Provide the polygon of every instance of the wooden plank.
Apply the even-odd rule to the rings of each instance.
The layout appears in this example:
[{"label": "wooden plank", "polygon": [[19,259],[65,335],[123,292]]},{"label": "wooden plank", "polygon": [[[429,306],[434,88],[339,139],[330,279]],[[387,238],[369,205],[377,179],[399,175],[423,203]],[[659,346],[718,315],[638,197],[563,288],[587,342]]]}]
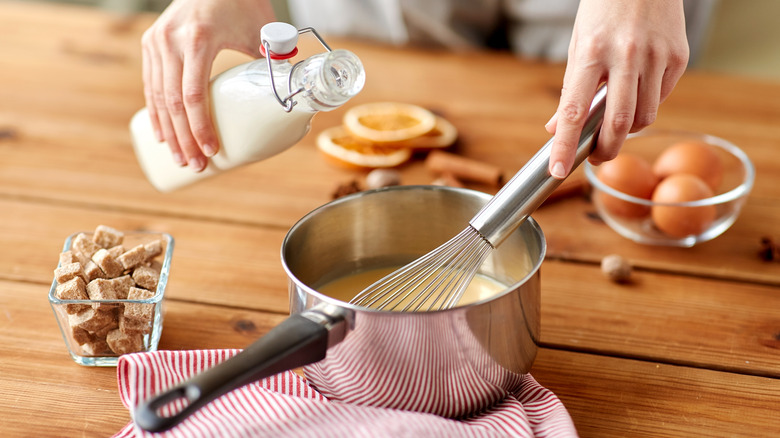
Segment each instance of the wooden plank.
[{"label": "wooden plank", "polygon": [[[270,160],[171,195],[156,194],[143,180],[131,153],[126,125],[134,111],[142,105],[139,36],[152,17],[142,17],[118,31],[114,17],[93,12],[87,31],[72,31],[81,21],[50,20],[12,7],[11,11],[50,30],[43,37],[18,30],[9,33],[9,44],[15,47],[13,38],[23,37],[27,55],[0,74],[7,85],[2,91],[10,127],[18,132],[18,141],[0,143],[5,160],[0,182],[3,192],[135,208],[142,203],[176,214],[191,214],[273,224],[292,221],[323,201],[339,182],[359,174],[332,169],[316,157],[313,138],[323,129],[339,123],[344,109],[318,115],[311,133],[296,148]],[[350,48],[362,56],[370,79],[365,89],[351,104],[390,99],[422,104],[445,114],[463,133],[459,153],[501,165],[509,173],[516,171],[549,136],[541,127],[555,107],[563,66],[521,61],[510,55],[469,54],[468,59],[459,54],[421,50],[402,50],[335,39],[334,46]],[[700,130],[720,135],[744,146],[760,167],[755,192],[757,196],[778,198],[779,165],[767,158],[774,152],[779,129],[773,122],[780,114],[780,85],[750,80],[708,76],[691,71],[662,109],[657,127]],[[53,57],[64,71],[54,79],[42,65]],[[409,182],[428,182],[433,178],[411,165]],[[103,60],[100,47],[108,43],[114,56]],[[207,207],[193,205],[202,198],[211,200]],[[87,164],[72,159],[84,156],[93,158]],[[285,211],[270,210],[286,204]],[[64,188],[57,183],[68,181]]]},{"label": "wooden plank", "polygon": [[741,373],[780,377],[780,296],[776,287],[765,286],[639,271],[633,274],[631,284],[615,284],[604,277],[597,266],[547,261],[542,268],[542,341],[543,345],[626,357],[641,358],[668,363],[690,365],[703,368],[732,370]]},{"label": "wooden plank", "polygon": [[[142,105],[139,37],[155,16],[118,17],[99,10],[38,3],[2,2],[0,42],[5,55],[0,61],[0,189],[0,338],[0,430],[9,435],[109,435],[130,420],[117,395],[115,370],[80,367],[69,359],[45,297],[62,243],[68,234],[104,223],[123,229],[148,229],[170,232],[177,239],[161,348],[241,348],[279,323],[287,312],[286,278],[278,260],[283,234],[297,219],[328,200],[337,184],[364,174],[330,167],[318,158],[313,139],[320,130],[338,124],[344,109],[318,115],[311,133],[299,145],[274,158],[170,195],[157,194],[144,180],[132,154],[127,127],[130,116]],[[775,436],[780,432],[776,417],[779,375],[778,264],[761,262],[755,254],[760,237],[777,237],[780,162],[775,158],[780,130],[780,84],[689,71],[661,110],[656,127],[708,132],[742,145],[756,163],[758,179],[741,219],[721,238],[692,249],[646,247],[626,241],[595,219],[589,202],[573,199],[548,206],[535,214],[547,234],[550,258],[543,266],[542,340],[544,345],[533,371],[539,381],[562,397],[583,436]],[[563,66],[519,60],[508,54],[457,54],[426,50],[406,50],[327,38],[332,46],[352,49],[362,58],[370,79],[353,104],[381,100],[398,100],[421,104],[447,116],[462,132],[458,153],[499,165],[509,174],[517,170],[549,137],[541,127],[556,106]],[[640,267],[631,286],[608,283],[600,274],[596,263],[609,252],[619,252]],[[402,169],[405,183],[428,183],[433,177],[418,161]],[[216,69],[245,60],[226,52]],[[312,49],[312,41],[303,41],[302,49]]]},{"label": "wooden plank", "polygon": [[557,259],[598,264],[605,255],[618,253],[640,268],[682,274],[734,280],[780,286],[780,263],[767,261],[759,255],[762,239],[768,238],[780,243],[780,233],[776,224],[780,218],[780,203],[756,197],[750,197],[734,225],[719,237],[691,248],[666,247],[636,243],[618,234],[599,218],[594,206],[587,199],[577,198],[563,200],[540,209],[532,215],[540,223],[548,244],[548,259]]},{"label": "wooden plank", "polygon": [[227,223],[204,222],[190,219],[169,218],[136,213],[106,210],[96,210],[75,206],[42,204],[25,201],[9,201],[0,199],[0,270],[0,278],[40,284],[47,290],[65,240],[71,233],[94,230],[97,225],[104,224],[122,230],[149,230],[169,233],[176,239],[166,295],[174,299],[266,310],[278,313],[288,313],[287,278],[280,261],[280,249],[286,230]]},{"label": "wooden plank", "polygon": [[[130,148],[127,121],[142,102],[138,37],[153,16],[141,16],[125,21],[99,11],[57,7],[51,10],[74,19],[53,19],[46,6],[21,7],[13,3],[0,5],[11,22],[40,22],[40,26],[12,26],[0,38],[13,52],[14,63],[0,70],[0,80],[9,85],[0,89],[0,117],[10,137],[0,139],[0,196],[73,203],[123,211],[159,212],[168,215],[252,224],[268,224],[286,229],[308,212],[329,200],[338,185],[364,173],[333,168],[320,159],[313,143],[317,132],[339,123],[343,109],[317,115],[312,132],[300,144],[279,156],[172,194],[159,194],[146,183]],[[561,206],[536,214],[548,232],[552,256],[595,262],[607,252],[623,252],[643,267],[778,284],[778,266],[751,259],[763,235],[779,239],[771,225],[779,221],[780,164],[774,159],[780,128],[773,122],[780,117],[780,85],[758,81],[706,75],[692,71],[687,75],[659,114],[658,127],[699,130],[719,135],[745,147],[758,166],[756,186],[741,219],[723,237],[692,250],[641,247],[615,235],[603,225],[592,223],[586,204],[575,214]],[[336,39],[336,43],[359,52],[372,79],[354,103],[391,99],[420,103],[443,113],[462,131],[457,152],[502,166],[509,175],[517,170],[549,136],[540,127],[555,106],[560,66],[525,62],[508,55],[471,54],[467,61],[459,54],[420,50],[404,51]],[[418,161],[404,168],[404,183],[429,183],[433,178]],[[45,66],[54,63],[61,69],[53,76]],[[47,28],[47,33],[33,32],[29,28]],[[477,187],[490,192],[496,188]]]},{"label": "wooden plank", "polygon": [[[542,265],[543,303],[543,341],[548,344],[630,357],[647,357],[665,361],[769,375],[780,375],[780,362],[777,358],[780,298],[775,287],[722,281],[638,270],[631,285],[619,285],[609,282],[596,264],[562,262],[550,259]],[[270,229],[250,225],[222,223],[99,210],[95,211],[75,206],[54,206],[23,201],[0,200],[0,210],[7,213],[0,225],[0,248],[13,248],[13,251],[0,251],[0,279],[37,283],[42,290],[48,289],[59,252],[66,237],[73,232],[92,229],[101,223],[125,230],[142,229],[170,232],[176,240],[167,295],[172,299],[268,311],[285,315],[288,311],[287,280],[279,258],[279,249],[286,230]]]},{"label": "wooden plank", "polygon": [[780,423],[777,416],[777,408],[780,404],[780,380],[662,364],[546,349],[542,349],[531,371],[538,382],[555,393],[567,408],[582,438],[595,437],[768,437],[780,435]]},{"label": "wooden plank", "polygon": [[[778,424],[774,419],[780,391],[780,380],[572,352],[542,349],[531,372],[540,383],[557,394],[569,411],[582,436],[740,436],[749,431],[752,436],[772,436],[778,432]],[[40,285],[17,282],[0,281],[0,305],[4,312],[0,325],[0,390],[4,395],[0,400],[0,427],[7,436],[41,436],[108,435],[120,429],[129,419],[129,415],[118,399],[115,369],[77,366],[68,357],[50,308],[42,297],[45,293]],[[170,299],[166,304],[165,322],[160,349],[241,348],[280,322],[285,316],[228,307],[194,304]]]}]

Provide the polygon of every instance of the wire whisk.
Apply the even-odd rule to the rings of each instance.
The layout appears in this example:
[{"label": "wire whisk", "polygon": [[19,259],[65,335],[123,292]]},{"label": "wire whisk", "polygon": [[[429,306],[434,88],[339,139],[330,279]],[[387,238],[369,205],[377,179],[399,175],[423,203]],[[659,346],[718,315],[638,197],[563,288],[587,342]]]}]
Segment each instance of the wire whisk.
[{"label": "wire whisk", "polygon": [[491,253],[493,247],[478,231],[469,226],[443,245],[399,269],[365,289],[353,298],[349,303],[380,310],[400,310],[404,311],[439,310],[454,307],[463,295],[476,273],[479,267]]},{"label": "wire whisk", "polygon": [[[550,194],[562,181],[551,176],[548,170],[553,139],[550,139],[470,221],[468,226],[457,235],[434,250],[395,271],[369,286],[354,297],[349,303],[364,307],[381,310],[424,311],[448,309],[456,306],[481,266],[489,256]],[[586,159],[596,145],[599,130],[603,120],[606,98],[606,85],[602,85],[596,92],[578,143],[573,170]]]}]

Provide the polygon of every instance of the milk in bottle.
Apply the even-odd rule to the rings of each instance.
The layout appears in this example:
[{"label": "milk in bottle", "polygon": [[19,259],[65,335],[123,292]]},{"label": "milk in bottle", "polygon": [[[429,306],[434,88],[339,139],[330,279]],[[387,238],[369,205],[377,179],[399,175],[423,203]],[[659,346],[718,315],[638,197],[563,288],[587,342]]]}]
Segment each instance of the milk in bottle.
[{"label": "milk in bottle", "polygon": [[265,159],[285,150],[303,138],[309,130],[312,118],[318,111],[330,111],[342,105],[362,89],[365,79],[365,74],[360,60],[351,52],[344,50],[331,50],[323,43],[327,51],[310,57],[294,65],[287,60],[298,51],[295,47],[299,31],[287,23],[271,23],[264,26],[261,33],[266,58],[239,65],[218,75],[211,81],[209,90],[212,115],[220,143],[220,149],[202,172],[197,173],[187,167],[181,167],[174,162],[167,144],[156,140],[146,107],[132,117],[130,128],[133,144],[138,161],[149,181],[161,192],[168,192],[238,166]]}]

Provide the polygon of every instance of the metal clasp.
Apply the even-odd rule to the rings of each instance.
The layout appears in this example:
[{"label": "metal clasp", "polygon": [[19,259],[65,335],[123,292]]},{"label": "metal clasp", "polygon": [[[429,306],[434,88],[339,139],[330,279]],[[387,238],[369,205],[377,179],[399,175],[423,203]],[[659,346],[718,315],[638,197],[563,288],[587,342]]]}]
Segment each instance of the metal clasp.
[{"label": "metal clasp", "polygon": [[[275,81],[272,67],[270,45],[266,40],[262,40],[262,44],[265,50],[270,81],[274,96],[286,112],[290,112],[297,103],[291,99],[296,95],[304,91],[303,86],[294,91],[292,89],[292,75],[296,68],[300,65],[302,61],[295,63],[292,67],[288,76],[287,96],[283,98],[279,95],[275,86]],[[299,35],[307,32],[311,32],[328,52],[332,50],[313,27],[308,27],[297,30]]]}]

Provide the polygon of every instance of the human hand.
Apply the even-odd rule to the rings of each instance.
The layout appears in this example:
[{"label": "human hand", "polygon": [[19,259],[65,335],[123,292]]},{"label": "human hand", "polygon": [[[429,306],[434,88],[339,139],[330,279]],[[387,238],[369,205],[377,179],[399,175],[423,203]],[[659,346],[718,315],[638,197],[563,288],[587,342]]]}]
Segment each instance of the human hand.
[{"label": "human hand", "polygon": [[689,52],[686,35],[682,0],[581,0],[574,26],[559,106],[546,126],[547,131],[555,135],[550,158],[550,173],[556,178],[562,179],[571,171],[580,134],[588,114],[591,102],[600,83],[606,82],[608,87],[605,115],[596,147],[589,157],[589,161],[596,165],[615,158],[629,132],[638,131],[654,122],[659,105],[667,98],[686,68]]},{"label": "human hand", "polygon": [[210,114],[208,86],[212,63],[221,49],[233,49],[257,58],[260,54],[260,26],[275,19],[270,2],[254,0],[174,0],[142,37],[142,51],[144,94],[152,126],[158,141],[166,141],[176,163],[198,172],[206,167],[208,158],[219,150],[218,138]]}]

